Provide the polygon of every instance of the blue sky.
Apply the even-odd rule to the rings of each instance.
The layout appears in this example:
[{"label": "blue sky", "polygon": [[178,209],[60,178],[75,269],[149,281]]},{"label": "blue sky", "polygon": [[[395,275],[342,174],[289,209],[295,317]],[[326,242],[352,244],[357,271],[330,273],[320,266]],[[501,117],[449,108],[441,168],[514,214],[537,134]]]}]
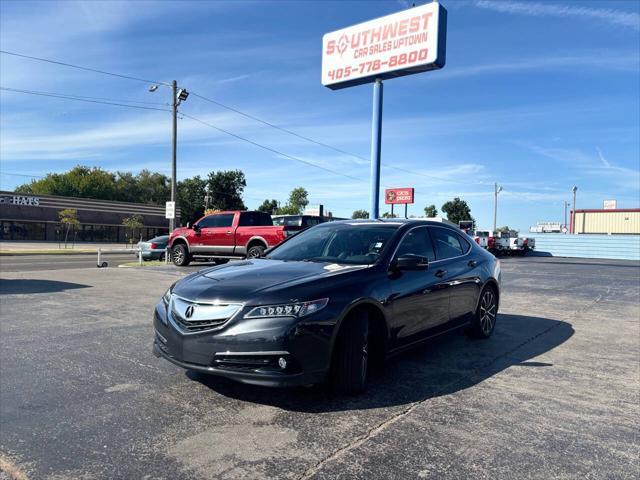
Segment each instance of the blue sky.
[{"label": "blue sky", "polygon": [[[416,202],[408,213],[419,215],[426,204],[441,204],[457,195],[467,200],[480,227],[492,226],[494,180],[501,184],[498,224],[525,229],[539,220],[562,221],[564,200],[571,200],[571,186],[578,185],[578,208],[601,208],[603,199],[617,199],[619,207],[640,207],[640,1],[559,1],[541,2],[474,0],[442,2],[449,12],[447,65],[441,70],[386,81],[385,86],[382,162],[416,172],[412,175],[383,166],[382,181],[384,186],[416,187]],[[369,84],[332,92],[320,84],[322,33],[407,8],[408,2],[389,1],[123,2],[38,2],[3,0],[0,4],[0,43],[2,49],[165,82],[177,79],[181,86],[306,136],[368,159],[370,147],[372,88]],[[17,176],[67,170],[77,164],[94,165],[111,170],[138,170],[145,168],[170,173],[170,115],[164,112],[76,102],[1,91],[0,148],[1,188],[9,190],[29,178]],[[267,197],[284,201],[292,187],[305,186],[313,203],[322,203],[337,216],[349,216],[354,209],[368,208],[369,162],[295,138],[192,96],[180,108],[188,114],[288,154],[362,180],[349,179],[299,163],[232,138],[186,118],[179,120],[179,178],[221,169],[241,168],[247,176],[245,203],[252,209]],[[0,54],[0,84],[5,87],[146,102],[169,103],[170,91],[162,87],[152,95],[145,84]]]}]

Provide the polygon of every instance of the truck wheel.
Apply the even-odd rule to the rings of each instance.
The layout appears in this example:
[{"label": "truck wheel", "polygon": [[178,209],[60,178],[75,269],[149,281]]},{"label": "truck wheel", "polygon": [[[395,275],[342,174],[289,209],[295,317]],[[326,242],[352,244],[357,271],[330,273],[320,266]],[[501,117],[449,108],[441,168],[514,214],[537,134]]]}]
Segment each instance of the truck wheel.
[{"label": "truck wheel", "polygon": [[264,255],[265,247],[261,245],[254,245],[249,248],[249,249],[247,253],[247,258],[259,258],[263,256]]},{"label": "truck wheel", "polygon": [[181,267],[186,266],[190,263],[191,259],[188,251],[185,245],[179,244],[173,247],[171,257],[174,265]]},{"label": "truck wheel", "polygon": [[351,395],[359,394],[365,390],[368,370],[369,328],[368,314],[364,311],[359,311],[353,316],[347,319],[345,324],[341,329],[335,348],[330,377],[330,381],[335,391],[342,394]]},{"label": "truck wheel", "polygon": [[491,286],[487,286],[482,290],[478,307],[468,331],[469,336],[475,338],[486,339],[490,337],[494,331],[497,318],[498,303],[495,289]]}]

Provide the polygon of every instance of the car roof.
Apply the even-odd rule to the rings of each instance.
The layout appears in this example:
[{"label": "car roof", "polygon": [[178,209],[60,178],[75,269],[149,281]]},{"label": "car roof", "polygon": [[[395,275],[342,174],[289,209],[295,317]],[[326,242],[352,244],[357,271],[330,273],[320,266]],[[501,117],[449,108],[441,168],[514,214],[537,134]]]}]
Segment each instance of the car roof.
[{"label": "car roof", "polygon": [[432,218],[406,218],[408,219],[398,218],[370,219],[363,219],[341,220],[331,222],[327,222],[321,225],[342,224],[347,224],[356,226],[373,225],[381,225],[398,226],[398,227],[406,225],[423,225],[446,226],[461,231],[457,225],[445,219],[438,217]]}]

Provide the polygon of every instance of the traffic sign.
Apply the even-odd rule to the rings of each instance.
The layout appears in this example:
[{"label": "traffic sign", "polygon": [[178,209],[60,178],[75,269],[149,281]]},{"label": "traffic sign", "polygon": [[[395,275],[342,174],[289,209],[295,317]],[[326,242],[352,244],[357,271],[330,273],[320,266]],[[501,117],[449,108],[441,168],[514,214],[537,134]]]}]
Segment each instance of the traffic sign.
[{"label": "traffic sign", "polygon": [[166,203],[166,207],[165,218],[170,219],[175,219],[175,201],[167,201]]}]

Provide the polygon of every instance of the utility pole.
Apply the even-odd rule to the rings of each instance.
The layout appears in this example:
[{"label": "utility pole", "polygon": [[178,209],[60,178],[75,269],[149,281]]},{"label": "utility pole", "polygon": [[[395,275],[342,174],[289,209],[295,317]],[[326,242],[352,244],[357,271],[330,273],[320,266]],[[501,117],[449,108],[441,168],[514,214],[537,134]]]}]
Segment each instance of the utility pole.
[{"label": "utility pole", "polygon": [[[173,80],[171,85],[166,83],[162,83],[150,86],[148,91],[152,93],[157,91],[160,86],[170,86],[172,93],[171,109],[172,115],[172,165],[171,174],[170,197],[171,202],[174,202],[174,211],[177,212],[177,132],[177,115],[178,107],[182,101],[186,100],[189,94],[186,89],[178,89],[177,81]],[[175,213],[173,218],[169,220],[169,229],[171,233],[174,230],[175,226]]]},{"label": "utility pole", "polygon": [[572,188],[573,196],[573,209],[571,225],[572,226],[571,233],[575,234],[576,232],[576,224],[575,226],[576,220],[576,193],[578,189],[576,185]]},{"label": "utility pole", "polygon": [[[177,179],[176,181],[177,173],[177,114],[178,100],[177,81],[173,79],[172,86],[172,159],[171,182],[171,201],[175,203],[177,195]],[[169,222],[169,227],[170,233],[175,229],[175,214],[173,219],[172,217]]]},{"label": "utility pole", "polygon": [[494,234],[495,234],[497,227],[497,204],[498,194],[502,191],[502,187],[501,186],[499,187],[497,183],[494,183],[494,211],[493,226],[493,230]]}]

